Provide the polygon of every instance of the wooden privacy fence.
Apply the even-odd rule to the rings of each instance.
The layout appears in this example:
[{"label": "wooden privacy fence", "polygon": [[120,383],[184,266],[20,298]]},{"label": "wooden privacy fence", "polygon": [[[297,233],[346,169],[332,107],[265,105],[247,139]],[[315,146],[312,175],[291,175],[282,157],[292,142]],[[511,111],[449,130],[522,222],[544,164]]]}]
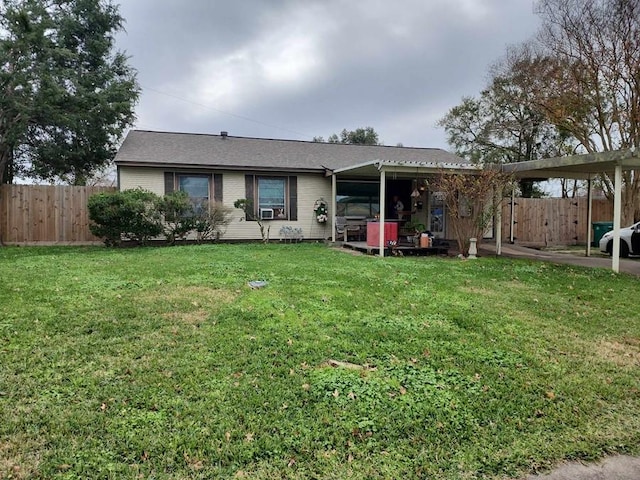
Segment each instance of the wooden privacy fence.
[{"label": "wooden privacy fence", "polygon": [[[587,213],[588,205],[587,198],[516,198],[513,211],[515,243],[521,244],[545,246],[550,245],[565,245],[586,244],[588,229],[593,228],[588,224]],[[612,201],[605,199],[594,199],[592,205],[592,222],[603,221],[613,221],[613,206]],[[505,198],[502,210],[502,230],[503,242],[510,242],[511,208],[511,202]]]},{"label": "wooden privacy fence", "polygon": [[100,242],[100,238],[93,236],[90,232],[87,205],[88,198],[95,193],[116,191],[113,187],[8,185],[0,185],[0,240],[7,245],[56,244],[82,244]]}]

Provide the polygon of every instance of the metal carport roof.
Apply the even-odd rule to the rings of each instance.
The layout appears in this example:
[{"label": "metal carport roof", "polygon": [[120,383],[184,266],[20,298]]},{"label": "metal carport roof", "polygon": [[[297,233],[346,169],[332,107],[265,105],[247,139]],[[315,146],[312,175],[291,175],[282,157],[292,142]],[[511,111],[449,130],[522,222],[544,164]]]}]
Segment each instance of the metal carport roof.
[{"label": "metal carport roof", "polygon": [[[620,238],[622,175],[623,170],[640,169],[640,156],[636,149],[631,149],[543,159],[502,165],[502,171],[513,174],[516,178],[564,178],[585,179],[589,180],[589,224],[591,219],[591,180],[595,175],[605,173],[610,174],[614,179],[614,229],[612,263],[612,269],[619,273]],[[588,242],[587,250],[590,242],[588,237]]]}]

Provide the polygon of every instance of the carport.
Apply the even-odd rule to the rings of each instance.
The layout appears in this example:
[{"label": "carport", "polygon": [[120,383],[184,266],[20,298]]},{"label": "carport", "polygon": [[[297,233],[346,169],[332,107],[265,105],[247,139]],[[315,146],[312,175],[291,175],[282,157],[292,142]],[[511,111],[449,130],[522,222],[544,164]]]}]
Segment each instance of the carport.
[{"label": "carport", "polygon": [[[504,172],[513,174],[517,179],[526,178],[557,178],[580,179],[588,181],[588,225],[591,226],[592,198],[592,180],[599,174],[606,173],[614,177],[614,228],[612,262],[612,271],[620,272],[620,235],[622,203],[622,171],[640,169],[640,156],[636,150],[632,149],[543,159],[503,165],[502,168]],[[587,228],[587,256],[590,256],[591,230]],[[496,248],[497,254],[501,254],[501,235],[496,235]]]}]

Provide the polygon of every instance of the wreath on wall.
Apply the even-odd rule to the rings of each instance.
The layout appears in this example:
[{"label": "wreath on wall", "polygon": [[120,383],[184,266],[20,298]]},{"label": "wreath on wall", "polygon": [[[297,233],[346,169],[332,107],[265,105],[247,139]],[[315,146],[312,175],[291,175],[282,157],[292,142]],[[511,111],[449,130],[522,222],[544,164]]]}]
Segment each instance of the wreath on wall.
[{"label": "wreath on wall", "polygon": [[326,223],[328,219],[328,206],[325,200],[321,198],[316,201],[314,205],[314,211],[316,219],[318,223]]}]

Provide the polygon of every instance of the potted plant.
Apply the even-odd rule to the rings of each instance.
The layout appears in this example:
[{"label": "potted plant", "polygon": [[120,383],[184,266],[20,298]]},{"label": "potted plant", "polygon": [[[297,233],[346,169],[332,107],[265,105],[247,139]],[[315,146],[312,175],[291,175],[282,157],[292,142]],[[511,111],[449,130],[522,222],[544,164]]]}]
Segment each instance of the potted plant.
[{"label": "potted plant", "polygon": [[416,221],[413,225],[414,235],[413,241],[415,246],[418,247],[420,244],[420,239],[421,235],[425,230],[426,228],[424,224],[417,222]]},{"label": "potted plant", "polygon": [[419,240],[422,233],[426,228],[424,224],[417,221],[409,221],[403,226],[403,230],[406,232],[407,240],[417,245],[419,244]]}]

